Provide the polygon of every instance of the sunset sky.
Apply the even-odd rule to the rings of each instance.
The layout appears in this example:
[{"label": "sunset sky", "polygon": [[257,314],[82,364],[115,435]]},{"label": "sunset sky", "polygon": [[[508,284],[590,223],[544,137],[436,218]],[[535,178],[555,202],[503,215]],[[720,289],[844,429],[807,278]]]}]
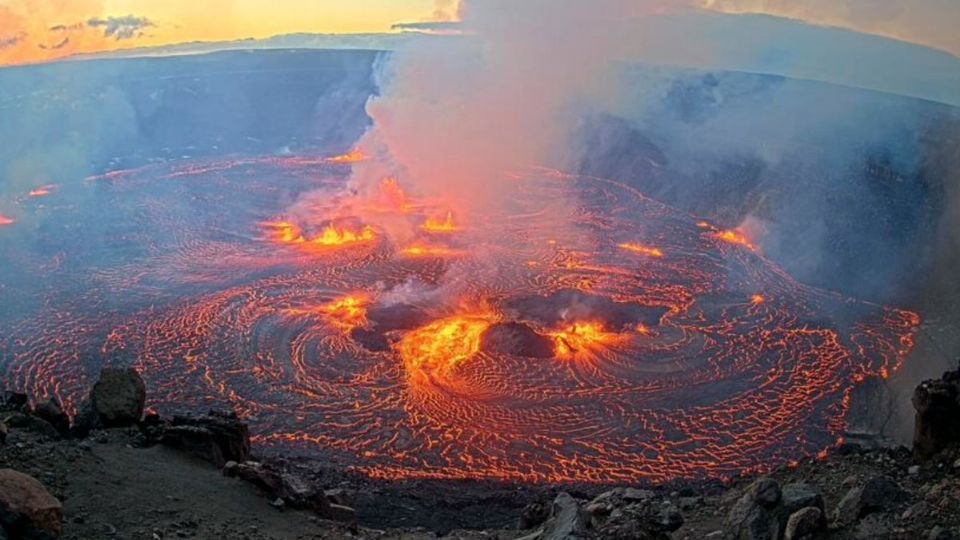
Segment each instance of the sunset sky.
[{"label": "sunset sky", "polygon": [[[294,32],[341,33],[387,32],[395,22],[442,20],[455,16],[456,0],[65,0],[0,0],[0,65],[44,61],[74,54],[189,41],[214,41],[265,37]],[[766,13],[791,17],[818,24],[839,26],[927,45],[960,54],[960,32],[954,31],[960,20],[960,3],[956,0],[647,0],[670,8],[697,7],[732,13]]]}]

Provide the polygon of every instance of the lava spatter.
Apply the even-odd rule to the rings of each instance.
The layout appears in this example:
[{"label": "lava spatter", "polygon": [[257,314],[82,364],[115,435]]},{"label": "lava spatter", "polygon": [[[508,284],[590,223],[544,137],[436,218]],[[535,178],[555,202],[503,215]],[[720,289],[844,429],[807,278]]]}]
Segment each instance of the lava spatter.
[{"label": "lava spatter", "polygon": [[[527,172],[503,215],[475,217],[490,225],[477,232],[461,226],[439,201],[417,201],[390,179],[350,209],[337,205],[345,181],[344,160],[301,156],[270,157],[116,171],[89,179],[91,201],[53,216],[63,227],[45,228],[47,236],[95,220],[110,237],[42,243],[58,246],[56,252],[17,254],[18,264],[0,273],[18,308],[0,311],[0,365],[8,381],[38,397],[55,395],[72,411],[104,362],[134,359],[148,382],[155,409],[172,412],[231,405],[250,421],[260,451],[296,450],[381,478],[480,478],[542,482],[631,482],[724,477],[787,463],[830,447],[842,436],[850,392],[867,377],[888,375],[900,367],[912,347],[920,317],[910,312],[863,303],[800,284],[755,251],[751,242],[653,201],[625,184],[546,171]],[[315,221],[287,213],[286,203],[308,192],[318,194]],[[414,237],[397,240],[379,226],[376,216],[407,222]],[[452,283],[456,302],[437,298]],[[554,201],[579,201],[562,209]]]}]

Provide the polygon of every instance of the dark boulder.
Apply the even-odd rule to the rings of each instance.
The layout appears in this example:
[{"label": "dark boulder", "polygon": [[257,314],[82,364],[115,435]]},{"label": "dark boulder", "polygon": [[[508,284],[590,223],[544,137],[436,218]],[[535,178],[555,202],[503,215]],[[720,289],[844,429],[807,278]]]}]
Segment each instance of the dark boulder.
[{"label": "dark boulder", "polygon": [[28,396],[22,393],[11,391],[3,391],[2,400],[0,400],[0,404],[9,409],[16,410],[22,409],[26,407],[28,403]]},{"label": "dark boulder", "polygon": [[728,514],[726,522],[733,540],[779,540],[782,529],[786,524],[778,505],[781,501],[782,493],[780,486],[776,481],[770,478],[760,478],[747,488],[744,494],[732,507]]},{"label": "dark boulder", "polygon": [[47,422],[51,425],[61,434],[67,434],[70,428],[70,421],[69,416],[65,413],[56,399],[51,398],[37,405],[32,412],[35,416]]},{"label": "dark boulder", "polygon": [[218,412],[212,411],[207,415],[195,417],[191,416],[175,416],[171,422],[163,431],[160,443],[186,451],[221,468],[229,461],[241,463],[248,461],[250,457],[250,443],[248,426],[239,420],[235,412]]},{"label": "dark boulder", "polygon": [[823,509],[811,506],[797,511],[790,515],[786,524],[783,540],[801,540],[812,539],[823,530],[825,526],[825,522]]},{"label": "dark boulder", "polygon": [[14,538],[58,538],[62,532],[63,508],[59,500],[52,496],[41,483],[32,477],[9,469],[0,469],[0,525]]},{"label": "dark boulder", "polygon": [[834,516],[834,520],[837,524],[842,526],[854,524],[862,518],[872,513],[890,511],[910,496],[892,478],[885,476],[876,476],[867,481],[863,486],[858,486],[850,489],[837,506]]},{"label": "dark boulder", "polygon": [[916,412],[913,448],[915,456],[920,459],[930,459],[942,450],[960,443],[960,424],[957,420],[960,416],[960,370],[946,373],[941,379],[922,382],[915,390],[912,401]]},{"label": "dark boulder", "polygon": [[136,370],[132,368],[123,369],[107,368],[101,372],[100,377],[91,392],[91,401],[93,408],[102,424],[107,427],[125,427],[133,425],[140,421],[145,407],[146,391],[144,381]]}]

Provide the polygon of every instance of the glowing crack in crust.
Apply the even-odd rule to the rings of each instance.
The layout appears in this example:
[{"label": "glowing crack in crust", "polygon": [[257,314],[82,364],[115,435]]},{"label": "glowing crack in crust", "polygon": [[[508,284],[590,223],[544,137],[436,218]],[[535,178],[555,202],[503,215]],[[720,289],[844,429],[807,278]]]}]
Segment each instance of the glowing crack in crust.
[{"label": "glowing crack in crust", "polygon": [[[232,407],[249,420],[260,452],[296,449],[380,478],[480,478],[540,482],[628,482],[725,477],[786,464],[838,444],[853,388],[868,378],[895,373],[911,350],[920,317],[907,311],[864,303],[800,284],[753,249],[752,242],[653,201],[625,184],[546,171],[530,171],[499,215],[482,216],[489,227],[438,234],[420,229],[431,217],[447,221],[443,201],[419,202],[390,179],[374,189],[352,215],[339,201],[348,173],[341,164],[310,156],[284,156],[145,167],[89,178],[91,203],[58,212],[49,236],[94,221],[116,233],[109,243],[48,241],[53,249],[16,251],[0,273],[6,302],[23,308],[0,312],[0,366],[8,383],[37,397],[56,396],[73,412],[107,357],[128,359],[145,374],[154,408],[166,413]],[[313,192],[315,223],[286,216],[290,199]],[[392,239],[375,217],[404,222],[417,238]],[[437,300],[437,291],[456,283],[456,310]],[[209,213],[180,203],[184,200],[211,201]],[[427,248],[441,246],[459,252],[454,258]],[[578,201],[559,210],[551,201]]]}]

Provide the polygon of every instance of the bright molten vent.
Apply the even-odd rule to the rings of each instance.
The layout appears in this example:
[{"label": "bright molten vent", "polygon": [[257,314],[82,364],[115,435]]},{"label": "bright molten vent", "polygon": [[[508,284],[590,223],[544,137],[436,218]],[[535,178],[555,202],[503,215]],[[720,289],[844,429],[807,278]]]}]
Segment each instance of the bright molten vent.
[{"label": "bright molten vent", "polygon": [[[508,207],[485,216],[460,215],[449,201],[422,201],[394,180],[385,179],[374,193],[357,195],[344,190],[347,165],[364,157],[354,153],[330,159],[289,157],[141,168],[88,179],[90,205],[63,205],[40,232],[46,252],[12,252],[2,278],[18,284],[4,301],[23,309],[5,310],[0,321],[0,362],[16,385],[36,396],[56,395],[72,410],[106,358],[128,359],[144,372],[158,409],[171,412],[231,405],[250,421],[261,451],[295,450],[381,478],[484,478],[533,481],[624,482],[723,477],[784,464],[833,446],[844,431],[850,391],[864,378],[896,370],[910,350],[919,319],[913,313],[867,304],[799,284],[761,255],[743,234],[695,220],[616,182],[539,171],[519,175]],[[86,222],[112,232],[101,239],[66,238]],[[291,212],[288,204],[306,193],[323,195]],[[53,206],[65,193],[60,188],[43,199]],[[21,229],[13,225],[2,233],[15,238]],[[577,200],[563,210],[552,202]]]}]

